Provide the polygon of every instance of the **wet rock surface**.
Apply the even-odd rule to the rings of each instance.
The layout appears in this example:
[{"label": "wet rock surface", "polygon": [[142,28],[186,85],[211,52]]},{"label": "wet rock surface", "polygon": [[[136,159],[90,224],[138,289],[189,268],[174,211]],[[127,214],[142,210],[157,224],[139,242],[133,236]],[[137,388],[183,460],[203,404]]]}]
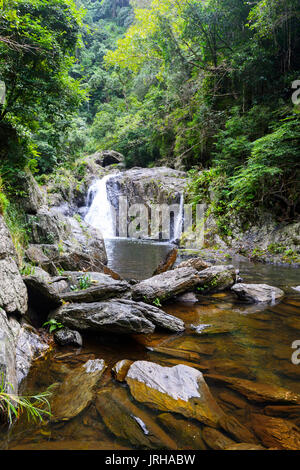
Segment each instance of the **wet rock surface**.
[{"label": "wet rock surface", "polygon": [[220,375],[208,375],[209,379],[214,381],[228,385],[229,387],[245,396],[248,400],[253,401],[259,403],[279,403],[300,404],[300,395],[286,389],[272,385],[264,384],[243,379],[222,376]]},{"label": "wet rock surface", "polygon": [[54,336],[56,343],[62,346],[69,346],[67,345],[78,347],[82,347],[83,343],[83,342],[82,338],[79,332],[65,328],[59,330],[54,333]]},{"label": "wet rock surface", "polygon": [[238,297],[240,299],[247,302],[260,303],[274,303],[279,300],[283,298],[285,294],[282,290],[275,287],[269,286],[265,284],[246,284],[240,283],[233,286],[232,290]]},{"label": "wet rock surface", "polygon": [[199,283],[198,271],[192,268],[181,268],[158,275],[141,282],[133,287],[132,294],[134,300],[143,300],[151,303],[157,299],[164,301],[176,296],[182,293],[194,290]]},{"label": "wet rock surface", "polygon": [[116,299],[112,299],[106,302],[82,303],[77,303],[64,305],[52,313],[51,317],[69,327],[81,331],[102,332],[100,331],[123,334],[127,333],[152,333],[156,327],[176,332],[184,331],[184,323],[179,319],[170,315],[166,314],[161,310],[155,307],[149,305],[128,300]]},{"label": "wet rock surface", "polygon": [[155,448],[162,449],[176,449],[177,445],[166,432],[162,430],[154,420],[144,411],[130,400],[130,396],[126,390],[119,387],[105,389],[97,393],[96,408],[109,430],[116,436],[130,442],[132,445],[147,449]]},{"label": "wet rock surface", "polygon": [[90,360],[84,364],[76,368],[66,376],[64,381],[57,389],[51,401],[52,415],[51,420],[56,422],[63,421],[67,421],[79,415],[84,409],[90,405],[94,398],[97,386],[98,386],[106,367],[104,360]]},{"label": "wet rock surface", "polygon": [[254,430],[265,446],[269,448],[275,448],[285,450],[299,450],[300,446],[300,429],[291,422],[283,419],[271,417],[259,414],[253,414],[251,421]]},{"label": "wet rock surface", "polygon": [[0,214],[0,308],[3,308],[6,312],[10,314],[14,313],[24,315],[27,310],[27,290],[21,276],[16,262],[17,258],[10,234],[2,217]]},{"label": "wet rock surface", "polygon": [[60,299],[66,302],[74,302],[72,303],[84,302],[88,303],[91,302],[95,302],[112,298],[125,297],[125,295],[130,296],[130,286],[127,282],[114,280],[113,278],[104,274],[98,274],[98,276],[93,275],[89,274],[89,278],[91,283],[95,285],[86,289],[70,292],[64,293],[60,295]]},{"label": "wet rock surface", "polygon": [[188,366],[180,365],[171,368],[163,367],[157,364],[144,361],[138,361],[131,366],[127,375],[126,381],[129,386],[131,393],[136,400],[149,406],[164,411],[170,411],[181,414],[186,417],[195,419],[203,423],[217,427],[222,412],[212,396],[206,384],[201,372]]}]

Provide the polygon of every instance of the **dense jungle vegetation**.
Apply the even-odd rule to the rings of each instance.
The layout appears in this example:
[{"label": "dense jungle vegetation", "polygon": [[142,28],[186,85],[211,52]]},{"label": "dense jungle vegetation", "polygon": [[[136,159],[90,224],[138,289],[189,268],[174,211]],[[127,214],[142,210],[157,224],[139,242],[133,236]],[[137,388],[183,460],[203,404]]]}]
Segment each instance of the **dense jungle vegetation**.
[{"label": "dense jungle vegetation", "polygon": [[281,221],[295,220],[300,214],[300,104],[300,2],[296,0],[263,0],[252,2],[241,0],[2,0],[0,15],[0,79],[6,86],[6,98],[0,96],[0,171],[2,179],[1,212],[9,206],[8,200],[16,190],[15,177],[27,166],[38,175],[48,174],[60,167],[73,168],[77,159],[101,149],[111,148],[124,154],[127,166],[158,166],[163,164],[190,171],[190,198],[195,202],[213,197],[213,211],[222,218],[236,212],[247,219],[269,209]]}]

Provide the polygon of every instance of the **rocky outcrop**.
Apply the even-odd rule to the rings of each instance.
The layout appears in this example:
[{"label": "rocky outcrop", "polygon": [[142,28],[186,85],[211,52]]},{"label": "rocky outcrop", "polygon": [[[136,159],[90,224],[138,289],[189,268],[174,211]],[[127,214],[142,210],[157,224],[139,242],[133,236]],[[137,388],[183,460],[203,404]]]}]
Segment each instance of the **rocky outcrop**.
[{"label": "rocky outcrop", "polygon": [[68,421],[78,415],[91,404],[94,397],[98,385],[106,368],[105,361],[98,359],[94,360],[90,360],[83,365],[77,367],[65,377],[64,381],[57,389],[51,401],[51,408],[52,416],[51,420],[55,422]]},{"label": "rocky outcrop", "polygon": [[23,279],[28,289],[29,303],[33,308],[43,308],[47,313],[62,304],[61,303],[60,296],[54,286],[50,282],[52,281],[47,281],[42,280],[39,276],[33,275],[31,276],[24,276]]},{"label": "rocky outcrop", "polygon": [[144,361],[138,361],[131,366],[127,375],[126,381],[129,386],[131,393],[136,400],[153,408],[165,411],[171,411],[196,420],[214,427],[218,427],[218,423],[223,413],[215,401],[208,388],[201,372],[185,365],[179,365],[170,368],[161,366],[157,364]]},{"label": "rocky outcrop", "polygon": [[198,273],[199,272],[192,268],[180,268],[153,277],[139,283],[133,287],[132,292],[133,299],[138,300],[142,300],[151,303],[157,299],[164,301],[183,293],[194,290],[199,283],[200,282]]},{"label": "rocky outcrop", "polygon": [[256,303],[274,303],[284,297],[284,293],[281,289],[264,284],[246,284],[240,283],[232,286],[232,291],[236,294],[238,298],[244,301]]},{"label": "rocky outcrop", "polygon": [[25,213],[29,214],[36,215],[39,210],[46,204],[46,196],[43,191],[39,186],[32,174],[29,170],[24,170],[23,172],[19,172],[17,178],[18,189],[22,192],[22,197],[18,197],[18,202],[22,207]]},{"label": "rocky outcrop", "polygon": [[16,261],[17,258],[10,234],[5,224],[3,217],[0,214],[0,308],[3,308],[7,313],[12,314],[14,313],[24,315],[27,310],[27,291],[20,274]]},{"label": "rocky outcrop", "polygon": [[108,183],[108,192],[112,203],[115,205],[114,194],[127,196],[129,205],[138,204],[145,204],[148,208],[152,204],[171,204],[180,202],[180,196],[184,191],[186,184],[186,173],[165,167],[160,167],[156,168],[135,168],[125,171],[118,175],[118,178],[112,181],[110,187]]},{"label": "rocky outcrop", "polygon": [[184,323],[179,319],[165,313],[161,310],[155,307],[145,304],[123,299],[112,299],[107,301],[92,303],[77,303],[64,305],[49,315],[65,326],[79,331],[100,332],[105,332],[122,334],[135,333],[153,333],[156,327],[165,329],[169,331],[176,332],[184,331]]},{"label": "rocky outcrop", "polygon": [[95,161],[98,165],[100,165],[105,168],[111,165],[124,165],[124,161],[125,159],[123,155],[113,150],[105,150],[103,151],[98,153],[94,155]]},{"label": "rocky outcrop", "polygon": [[103,238],[101,232],[87,224],[82,220],[75,218],[63,216],[57,209],[52,209],[44,208],[38,212],[36,216],[30,216],[29,222],[31,227],[31,240],[32,244],[29,248],[26,253],[27,258],[32,262],[40,266],[53,275],[53,266],[68,271],[78,271],[82,270],[103,272],[104,266],[107,262],[107,257]]}]

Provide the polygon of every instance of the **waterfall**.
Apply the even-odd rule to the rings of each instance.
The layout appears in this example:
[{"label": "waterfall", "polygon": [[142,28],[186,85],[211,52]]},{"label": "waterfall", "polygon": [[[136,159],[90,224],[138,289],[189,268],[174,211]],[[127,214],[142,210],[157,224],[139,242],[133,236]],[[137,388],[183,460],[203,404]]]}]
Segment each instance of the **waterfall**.
[{"label": "waterfall", "polygon": [[89,209],[85,219],[86,222],[95,228],[99,229],[102,233],[104,238],[108,239],[116,237],[115,236],[114,219],[113,214],[113,210],[108,198],[107,187],[107,183],[116,175],[108,175],[100,180],[95,181],[95,183],[89,189],[87,198]]},{"label": "waterfall", "polygon": [[184,196],[182,193],[180,196],[180,206],[178,215],[176,221],[174,221],[174,231],[173,240],[171,241],[175,241],[180,240],[182,233],[183,229],[184,215]]}]

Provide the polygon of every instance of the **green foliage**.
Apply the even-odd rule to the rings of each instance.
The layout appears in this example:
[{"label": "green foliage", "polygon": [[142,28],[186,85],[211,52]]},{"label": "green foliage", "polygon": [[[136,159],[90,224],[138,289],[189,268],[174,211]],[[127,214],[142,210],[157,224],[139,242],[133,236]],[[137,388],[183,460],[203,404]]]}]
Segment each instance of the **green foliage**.
[{"label": "green foliage", "polygon": [[93,283],[89,274],[87,274],[79,277],[78,282],[78,286],[71,286],[71,290],[76,291],[83,290],[87,289],[91,287]]},{"label": "green foliage", "polygon": [[26,413],[28,421],[41,422],[43,421],[44,417],[51,417],[51,407],[48,399],[52,393],[50,388],[45,392],[28,397],[16,395],[12,393],[6,392],[9,387],[12,391],[13,389],[12,385],[4,383],[4,375],[2,372],[0,383],[0,417],[3,422],[4,418],[11,425],[15,419],[19,419],[22,413]]},{"label": "green foliage", "polygon": [[43,327],[49,327],[49,332],[51,333],[56,331],[57,330],[64,328],[64,325],[59,322],[57,322],[54,318],[43,324]]}]

